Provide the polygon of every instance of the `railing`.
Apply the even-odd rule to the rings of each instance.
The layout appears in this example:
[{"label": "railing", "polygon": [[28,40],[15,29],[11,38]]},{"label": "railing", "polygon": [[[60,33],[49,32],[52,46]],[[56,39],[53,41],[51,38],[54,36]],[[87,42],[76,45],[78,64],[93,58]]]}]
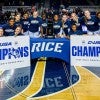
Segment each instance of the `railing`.
[{"label": "railing", "polygon": [[100,6],[69,6],[69,8],[74,9],[72,8],[78,7],[82,9],[83,11],[87,9],[93,12],[94,11],[100,11]]},{"label": "railing", "polygon": [[[31,6],[2,6],[2,11],[4,12],[9,11],[13,11],[11,12],[17,11],[18,8],[29,9],[31,9]],[[73,8],[78,7],[82,9],[83,10],[89,9],[91,11],[99,11],[100,10],[100,6],[69,6],[70,9],[75,9]]]},{"label": "railing", "polygon": [[4,12],[9,11],[14,12],[18,10],[18,8],[29,9],[31,9],[31,6],[2,6],[2,12]]}]

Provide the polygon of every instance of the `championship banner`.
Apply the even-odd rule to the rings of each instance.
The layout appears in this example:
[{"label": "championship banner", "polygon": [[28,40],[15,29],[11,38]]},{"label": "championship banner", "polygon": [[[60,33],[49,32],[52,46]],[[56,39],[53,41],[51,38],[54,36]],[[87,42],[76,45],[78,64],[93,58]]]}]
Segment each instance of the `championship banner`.
[{"label": "championship banner", "polygon": [[100,36],[94,36],[96,35],[90,36],[85,36],[87,35],[83,36],[84,35],[80,36],[72,35],[71,38],[71,47],[70,45],[71,53],[70,51],[71,59],[71,65],[74,66],[84,66],[99,67],[100,65]]},{"label": "championship banner", "polygon": [[[0,84],[0,88],[2,88],[0,91],[0,100],[26,100],[29,98],[30,98],[29,100],[35,96],[37,97],[41,97],[43,95],[45,96],[62,90],[68,87],[69,87],[69,83],[67,79],[68,78],[70,73],[69,58],[70,58],[69,54],[70,48],[69,49],[70,43],[70,41],[66,39],[58,39],[60,38],[54,39],[44,39],[38,38],[36,39],[28,39],[30,40],[30,44],[31,50],[30,48],[31,54],[31,65],[27,67],[27,66],[27,65],[24,64],[26,67],[22,68],[17,68],[13,70],[8,70],[1,73]],[[44,57],[45,60],[44,61],[34,60],[36,58],[41,58],[39,57]],[[66,74],[64,68],[66,67],[67,69],[67,74],[68,76],[66,78]],[[46,57],[54,57],[53,61]],[[55,58],[60,58],[59,60],[57,59],[57,62]],[[66,61],[63,61],[64,59]],[[42,87],[39,87],[40,85]],[[18,98],[16,97],[17,95],[18,97]],[[22,38],[21,40],[23,40]],[[63,60],[61,60],[62,58]],[[28,93],[27,91],[28,89]],[[25,38],[24,39],[25,41]],[[39,91],[38,89],[39,88]]]},{"label": "championship banner", "polygon": [[42,57],[50,57],[59,58],[67,62],[68,63],[70,63],[70,47],[69,49],[70,45],[70,41],[64,38],[50,39],[46,39],[41,38],[37,39],[33,39],[29,40],[32,42],[30,42],[31,48],[31,59]]},{"label": "championship banner", "polygon": [[20,36],[14,37],[10,36],[12,37],[1,37],[0,40],[0,69],[2,70],[6,70],[18,68],[29,66],[30,66],[30,41],[29,36],[24,36],[18,37]]}]

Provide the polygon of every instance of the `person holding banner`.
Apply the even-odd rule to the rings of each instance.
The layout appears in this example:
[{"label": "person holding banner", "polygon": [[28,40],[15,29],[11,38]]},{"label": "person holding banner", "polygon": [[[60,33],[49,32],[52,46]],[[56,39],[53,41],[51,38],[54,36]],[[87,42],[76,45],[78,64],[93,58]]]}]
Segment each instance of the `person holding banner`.
[{"label": "person holding banner", "polygon": [[22,26],[20,25],[18,25],[15,30],[14,34],[16,34],[13,36],[23,36],[25,34],[22,34]]},{"label": "person holding banner", "polygon": [[79,31],[76,24],[72,24],[71,29],[68,35],[69,40],[70,39],[70,35],[83,35],[83,33],[80,29]]},{"label": "person holding banner", "polygon": [[14,35],[14,31],[16,27],[15,23],[15,19],[11,17],[10,19],[9,17],[8,23],[3,25],[4,32],[4,36],[13,36]]}]

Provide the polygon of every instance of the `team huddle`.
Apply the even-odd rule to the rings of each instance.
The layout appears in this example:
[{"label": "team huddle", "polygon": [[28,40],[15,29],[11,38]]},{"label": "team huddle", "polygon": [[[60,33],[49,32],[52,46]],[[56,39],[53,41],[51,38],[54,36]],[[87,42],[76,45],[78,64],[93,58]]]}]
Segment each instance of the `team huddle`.
[{"label": "team huddle", "polygon": [[44,36],[48,35],[54,35],[54,37],[59,38],[65,37],[69,39],[70,39],[70,35],[82,35],[86,34],[91,35],[100,34],[100,12],[96,12],[98,13],[92,15],[90,11],[88,10],[86,10],[84,11],[82,16],[75,12],[74,11],[69,14],[68,14],[66,9],[62,9],[62,12],[49,12],[43,11],[41,15],[40,16],[37,10],[33,11],[30,15],[28,12],[25,12],[22,14],[18,12],[13,16],[9,16],[11,17],[4,23],[0,23],[0,37],[5,36],[13,36],[28,35],[32,38],[46,37]]}]

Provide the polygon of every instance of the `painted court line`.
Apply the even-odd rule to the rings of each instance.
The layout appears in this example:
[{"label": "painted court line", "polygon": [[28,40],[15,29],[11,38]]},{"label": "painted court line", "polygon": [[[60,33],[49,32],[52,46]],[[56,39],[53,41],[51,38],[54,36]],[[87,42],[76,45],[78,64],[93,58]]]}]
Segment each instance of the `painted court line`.
[{"label": "painted court line", "polygon": [[46,64],[46,60],[45,62],[43,61],[38,61],[33,75],[30,83],[27,88],[26,88],[21,92],[16,95],[15,96],[8,99],[6,100],[26,100],[27,98],[28,97],[32,95],[38,91],[38,89],[39,91],[43,82],[42,81],[44,77],[43,73],[44,75]]},{"label": "painted court line", "polygon": [[100,100],[100,80],[94,75],[95,74],[91,72],[85,68],[78,66],[76,67],[75,67],[77,71],[80,76],[80,81],[78,81],[78,83],[74,85],[69,87],[69,88],[65,89],[62,91],[49,95],[41,97],[27,99],[30,100],[37,100],[35,99],[39,100],[37,99],[42,100],[58,100],[56,99],[60,100],[58,99],[64,100],[68,99],[69,100],[73,100],[73,96],[72,95],[71,90],[70,88],[73,87],[76,97],[77,95],[77,100]]}]

